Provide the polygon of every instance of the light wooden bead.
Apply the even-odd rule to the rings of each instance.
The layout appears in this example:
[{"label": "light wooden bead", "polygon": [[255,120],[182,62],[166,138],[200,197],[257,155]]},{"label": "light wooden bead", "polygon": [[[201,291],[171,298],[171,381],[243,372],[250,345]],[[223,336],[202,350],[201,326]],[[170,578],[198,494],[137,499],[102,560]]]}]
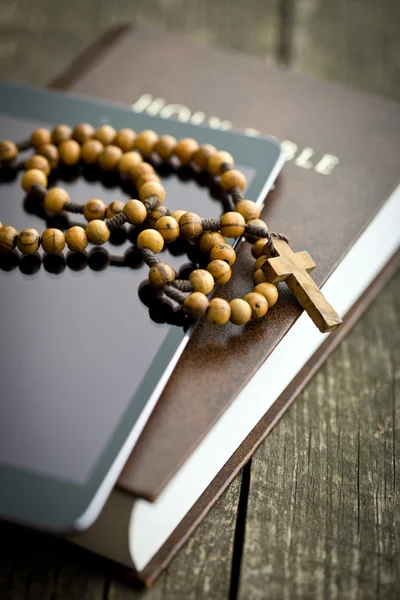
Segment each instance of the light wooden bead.
[{"label": "light wooden bead", "polygon": [[67,230],[65,235],[65,239],[69,249],[75,252],[83,252],[86,248],[88,244],[88,240],[85,229],[79,226],[74,226]]},{"label": "light wooden bead", "polygon": [[151,250],[155,253],[160,253],[164,246],[164,240],[160,233],[152,229],[147,229],[142,231],[139,235],[137,239],[137,245],[139,249],[143,248],[147,248]]},{"label": "light wooden bead", "polygon": [[215,282],[213,277],[209,271],[202,269],[196,269],[189,274],[189,281],[193,284],[194,292],[200,292],[207,295],[214,289]]},{"label": "light wooden bead", "polygon": [[121,149],[125,153],[133,149],[136,137],[136,133],[132,129],[128,128],[123,128],[118,131],[115,138],[113,143]]},{"label": "light wooden bead", "polygon": [[214,260],[208,264],[207,269],[211,274],[217,284],[224,284],[230,280],[231,276],[231,269],[229,265],[225,261],[219,260]]},{"label": "light wooden bead", "polygon": [[160,203],[164,202],[166,195],[165,189],[161,183],[152,181],[146,183],[140,188],[139,193],[139,198],[143,201],[152,196],[157,196]]},{"label": "light wooden bead", "polygon": [[221,326],[225,324],[229,321],[231,314],[231,308],[229,303],[225,300],[221,298],[211,298],[207,313],[207,319],[209,323]]},{"label": "light wooden bead", "polygon": [[253,244],[251,250],[252,256],[257,259],[264,255],[264,247],[268,240],[265,238],[260,238],[254,243]]},{"label": "light wooden bead", "polygon": [[135,141],[135,147],[142,155],[146,157],[150,155],[154,150],[156,144],[158,140],[158,134],[152,130],[145,130],[138,134]]},{"label": "light wooden bead", "polygon": [[243,298],[250,306],[252,313],[252,318],[255,319],[261,318],[267,313],[268,309],[268,302],[262,294],[255,292],[250,292]]},{"label": "light wooden bead", "polygon": [[271,307],[275,305],[278,299],[279,294],[278,290],[275,285],[266,282],[262,282],[255,287],[254,291],[264,296],[268,303],[269,307]]},{"label": "light wooden bead", "polygon": [[[265,228],[266,232],[268,229],[267,225],[262,219],[258,218],[255,219],[251,219],[245,224],[249,225],[252,224],[258,226],[256,227],[261,227]],[[255,236],[245,233],[245,237],[249,243],[254,243],[259,239]]]},{"label": "light wooden bead", "polygon": [[42,186],[46,188],[47,186],[47,177],[44,172],[38,169],[30,169],[24,173],[21,183],[22,188],[25,192],[30,193],[33,185],[37,184]]},{"label": "light wooden bead", "polygon": [[40,147],[37,151],[37,153],[45,157],[48,161],[50,165],[51,169],[57,168],[59,163],[59,152],[57,147],[53,144],[47,144]]},{"label": "light wooden bead", "polygon": [[[61,124],[55,127],[52,132],[51,137],[51,142],[57,146],[68,140],[72,138],[72,129],[69,125]],[[44,142],[49,144],[50,142]]]},{"label": "light wooden bead", "polygon": [[36,148],[38,148],[43,145],[51,143],[52,136],[50,130],[45,128],[39,128],[34,131],[33,132],[31,136],[31,141],[32,145]]},{"label": "light wooden bead", "polygon": [[157,221],[168,214],[168,210],[166,207],[162,206],[157,206],[156,208],[151,211],[148,215],[148,223],[150,227],[155,228]]},{"label": "light wooden bead", "polygon": [[179,221],[180,219],[187,211],[186,211],[182,209],[179,209],[172,212],[171,215],[178,223],[179,225]]},{"label": "light wooden bead", "polygon": [[208,162],[211,156],[213,156],[218,150],[211,144],[202,144],[198,149],[193,156],[193,162],[202,170],[206,170]]},{"label": "light wooden bead", "polygon": [[26,170],[34,169],[38,169],[44,172],[47,177],[51,173],[51,169],[50,165],[48,161],[43,155],[35,154],[26,161],[24,166]]},{"label": "light wooden bead", "polygon": [[109,240],[110,236],[110,231],[105,222],[101,220],[91,220],[86,227],[86,233],[88,240],[92,243],[96,245],[101,245],[105,243]]},{"label": "light wooden bead", "polygon": [[256,259],[254,266],[254,270],[255,272],[262,268],[263,264],[266,262],[267,258],[265,255],[263,255]]},{"label": "light wooden bead", "polygon": [[113,144],[116,136],[116,131],[111,125],[105,124],[96,129],[93,137],[101,142],[105,146]]},{"label": "light wooden bead", "polygon": [[39,248],[40,244],[40,235],[38,231],[32,228],[28,228],[21,231],[18,236],[17,242],[17,246],[21,253],[28,255],[36,253]]},{"label": "light wooden bead", "polygon": [[213,247],[211,251],[210,256],[211,260],[222,260],[226,262],[231,266],[233,265],[236,259],[236,253],[232,246],[228,244],[221,244]]},{"label": "light wooden bead", "polygon": [[74,129],[72,134],[73,138],[81,144],[85,143],[92,138],[95,132],[94,128],[91,124],[87,123],[81,123],[76,125]]},{"label": "light wooden bead", "polygon": [[18,232],[14,227],[10,226],[4,226],[0,228],[0,254],[6,253],[12,251],[15,247],[17,242]]},{"label": "light wooden bead", "polygon": [[122,150],[118,146],[112,145],[107,145],[101,153],[98,158],[98,163],[101,169],[108,172],[115,171],[118,166],[123,154]]},{"label": "light wooden bead", "polygon": [[18,149],[15,143],[9,140],[4,140],[0,142],[0,159],[6,162],[14,160],[18,155]]},{"label": "light wooden bead", "polygon": [[228,164],[233,166],[234,160],[231,154],[225,151],[217,151],[210,157],[207,164],[207,168],[209,172],[212,176],[217,176],[221,175],[221,168],[223,164]]},{"label": "light wooden bead", "polygon": [[151,164],[145,162],[141,159],[140,163],[136,165],[132,166],[128,174],[129,178],[134,182],[135,182],[142,176],[148,174],[155,174],[155,171]]},{"label": "light wooden bead", "polygon": [[240,236],[244,234],[246,224],[244,219],[242,215],[238,213],[232,211],[224,214],[221,218],[221,233],[226,237],[231,238],[235,238]]},{"label": "light wooden bead", "polygon": [[205,254],[209,254],[214,246],[224,244],[225,240],[221,233],[217,232],[205,232],[200,236],[199,247],[201,252]]},{"label": "light wooden bead", "polygon": [[178,223],[174,217],[170,216],[163,216],[156,222],[155,227],[157,231],[161,234],[167,244],[174,241],[179,237],[180,232],[180,228]]},{"label": "light wooden bead", "polygon": [[158,289],[163,288],[165,284],[169,283],[175,280],[175,273],[174,269],[165,263],[159,263],[152,266],[149,271],[149,280],[152,286]]},{"label": "light wooden bead", "polygon": [[113,217],[123,211],[125,204],[124,202],[120,201],[113,201],[107,206],[106,213],[106,218],[109,219]]},{"label": "light wooden bead", "polygon": [[67,166],[74,166],[79,162],[81,154],[81,148],[79,144],[76,140],[70,139],[60,144],[59,151],[60,161]]},{"label": "light wooden bead", "polygon": [[81,158],[83,163],[87,165],[92,165],[96,164],[101,153],[103,152],[104,148],[103,144],[99,140],[93,139],[89,139],[88,141],[84,142],[81,148]]},{"label": "light wooden bead", "polygon": [[89,200],[85,205],[83,212],[84,216],[88,222],[97,219],[101,220],[104,219],[105,214],[106,210],[106,206],[104,202],[100,199],[94,199]]},{"label": "light wooden bead", "polygon": [[242,325],[248,322],[251,318],[252,314],[252,310],[248,302],[239,298],[237,298],[230,301],[231,313],[230,320],[233,324],[238,325]]},{"label": "light wooden bead", "polygon": [[3,226],[1,220],[0,222],[0,230],[2,227]]},{"label": "light wooden bead", "polygon": [[236,169],[232,169],[222,174],[221,181],[221,186],[224,190],[229,191],[233,188],[236,187],[243,191],[246,188],[247,182],[246,178],[243,173]]},{"label": "light wooden bead", "polygon": [[65,203],[70,201],[69,195],[64,188],[57,187],[49,190],[44,198],[43,203],[44,209],[49,213],[54,214],[58,214],[62,212]]},{"label": "light wooden bead", "polygon": [[177,144],[177,140],[172,136],[167,134],[160,136],[153,150],[164,160],[170,159],[173,154]]},{"label": "light wooden bead", "polygon": [[257,285],[261,283],[266,281],[266,278],[262,270],[260,269],[259,269],[254,273],[253,277],[253,281],[255,285]]},{"label": "light wooden bead", "polygon": [[235,211],[241,214],[244,218],[246,222],[250,220],[259,218],[260,214],[260,209],[254,201],[248,200],[240,200],[235,206]]},{"label": "light wooden bead", "polygon": [[64,250],[65,244],[65,238],[64,234],[61,230],[54,228],[48,228],[43,232],[41,241],[43,250],[49,254],[60,254]]},{"label": "light wooden bead", "polygon": [[136,176],[130,172],[135,168],[139,166],[143,161],[141,156],[138,152],[132,151],[130,152],[126,152],[121,158],[119,162],[118,168],[121,175],[125,176],[129,175],[130,177],[135,178]]},{"label": "light wooden bead", "polygon": [[201,318],[206,314],[209,307],[210,302],[205,294],[197,291],[192,293],[184,300],[183,307],[184,312],[194,318]]},{"label": "light wooden bead", "polygon": [[197,141],[191,138],[182,138],[177,144],[175,148],[175,155],[177,156],[181,163],[185,165],[190,163],[195,153],[199,148]]},{"label": "light wooden bead", "polygon": [[142,224],[145,220],[147,216],[147,211],[143,203],[136,199],[131,199],[124,205],[123,210],[126,215],[127,215],[129,223],[134,225],[138,225]]},{"label": "light wooden bead", "polygon": [[185,239],[194,240],[198,238],[202,233],[203,228],[202,224],[202,220],[196,213],[187,212],[180,218],[179,223],[181,234]]},{"label": "light wooden bead", "polygon": [[146,173],[144,174],[139,176],[139,177],[136,181],[135,185],[138,191],[140,191],[141,187],[146,183],[151,182],[155,182],[160,183],[160,179],[156,173]]}]

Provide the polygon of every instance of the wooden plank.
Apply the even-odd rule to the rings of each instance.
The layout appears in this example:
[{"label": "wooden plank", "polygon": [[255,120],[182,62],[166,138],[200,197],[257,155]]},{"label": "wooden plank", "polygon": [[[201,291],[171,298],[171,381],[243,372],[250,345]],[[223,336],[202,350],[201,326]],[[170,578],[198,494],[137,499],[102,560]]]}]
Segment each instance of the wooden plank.
[{"label": "wooden plank", "polygon": [[400,567],[398,559],[400,548],[400,487],[395,467],[399,459],[400,401],[399,390],[400,366],[400,351],[398,335],[400,272],[392,281],[349,336],[344,341],[272,433],[253,459],[239,598],[286,598],[326,598],[335,599],[398,598],[400,594]]}]

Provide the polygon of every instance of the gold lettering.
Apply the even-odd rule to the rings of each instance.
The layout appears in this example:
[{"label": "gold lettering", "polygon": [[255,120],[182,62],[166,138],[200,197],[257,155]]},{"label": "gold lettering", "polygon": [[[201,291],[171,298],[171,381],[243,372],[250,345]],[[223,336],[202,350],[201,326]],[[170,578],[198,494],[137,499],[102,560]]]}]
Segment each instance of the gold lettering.
[{"label": "gold lettering", "polygon": [[330,175],[334,169],[339,163],[339,159],[337,156],[329,154],[325,154],[315,167],[315,171],[321,174],[326,175]]},{"label": "gold lettering", "polygon": [[205,113],[200,111],[196,111],[198,112],[193,113],[192,118],[191,116],[190,122],[193,124],[198,125],[204,121],[206,117]]},{"label": "gold lettering", "polygon": [[229,121],[221,121],[218,117],[214,116],[213,116],[208,119],[209,126],[215,129],[226,130],[227,130],[231,129],[232,125],[233,124]]},{"label": "gold lettering", "polygon": [[244,131],[245,135],[252,137],[256,137],[261,135],[261,132],[252,128],[246,128]]},{"label": "gold lettering", "polygon": [[134,111],[139,113],[144,111],[149,105],[152,101],[153,97],[149,94],[144,94],[131,106]]},{"label": "gold lettering", "polygon": [[168,104],[161,109],[159,113],[160,117],[165,118],[169,118],[176,114],[178,120],[182,122],[188,122],[191,116],[191,112],[188,107],[180,104]]},{"label": "gold lettering", "polygon": [[293,142],[289,140],[285,140],[281,142],[281,147],[286,156],[286,160],[288,161],[292,160],[295,156],[298,149],[298,145]]},{"label": "gold lettering", "polygon": [[296,165],[305,169],[309,169],[313,167],[313,163],[309,160],[314,154],[314,150],[309,147],[305,147],[295,161]]}]

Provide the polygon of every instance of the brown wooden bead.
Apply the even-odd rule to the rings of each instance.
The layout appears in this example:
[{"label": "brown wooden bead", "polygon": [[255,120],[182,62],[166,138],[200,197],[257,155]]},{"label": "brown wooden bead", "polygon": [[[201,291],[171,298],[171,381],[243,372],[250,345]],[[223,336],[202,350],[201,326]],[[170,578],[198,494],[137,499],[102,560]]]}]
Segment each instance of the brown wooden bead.
[{"label": "brown wooden bead", "polygon": [[31,141],[32,145],[36,148],[38,148],[43,145],[51,143],[52,136],[51,135],[51,131],[45,128],[39,128],[34,131],[33,132],[31,136]]},{"label": "brown wooden bead", "polygon": [[2,227],[3,226],[1,220],[0,222],[0,230]]},{"label": "brown wooden bead", "polygon": [[250,306],[252,313],[252,318],[255,319],[261,318],[267,313],[268,309],[268,302],[262,294],[255,292],[250,292],[243,298]]},{"label": "brown wooden bead", "polygon": [[129,178],[134,182],[136,182],[142,175],[151,174],[155,174],[155,171],[151,164],[145,162],[141,159],[140,163],[131,167],[128,174]]},{"label": "brown wooden bead", "polygon": [[[262,219],[258,218],[255,219],[251,219],[245,224],[249,225],[252,224],[258,226],[256,227],[261,227],[265,228],[266,232],[268,229],[267,225]],[[259,238],[255,236],[245,233],[244,237],[245,237],[247,241],[251,243],[255,243]]]},{"label": "brown wooden bead", "polygon": [[156,173],[145,173],[145,174],[138,176],[140,177],[136,180],[135,185],[139,192],[141,188],[144,184],[152,181],[160,183],[160,179]]},{"label": "brown wooden bead", "polygon": [[60,161],[67,166],[74,166],[79,162],[81,154],[81,148],[79,144],[76,140],[70,139],[60,144],[59,149]]},{"label": "brown wooden bead", "polygon": [[76,125],[74,129],[72,134],[73,138],[81,144],[85,143],[92,138],[95,132],[94,128],[91,124],[87,123],[81,123]]},{"label": "brown wooden bead", "polygon": [[255,285],[257,285],[261,283],[266,281],[266,278],[262,270],[260,269],[259,269],[254,273],[253,277],[253,281]]},{"label": "brown wooden bead", "polygon": [[106,218],[109,219],[123,211],[125,204],[124,202],[120,201],[113,201],[107,206],[106,213]]},{"label": "brown wooden bead", "polygon": [[26,161],[24,166],[26,170],[34,169],[38,169],[44,172],[47,177],[50,173],[51,169],[50,165],[48,161],[43,155],[35,154]]},{"label": "brown wooden bead", "polygon": [[210,256],[211,260],[222,260],[226,262],[231,266],[233,265],[236,259],[236,253],[232,246],[228,244],[221,244],[213,247],[211,251]]},{"label": "brown wooden bead", "polygon": [[17,246],[21,253],[28,255],[36,253],[39,248],[40,242],[40,235],[38,231],[32,228],[28,228],[22,230],[19,234],[17,240]]},{"label": "brown wooden bead", "polygon": [[207,313],[207,319],[209,323],[221,326],[225,324],[229,321],[231,314],[231,308],[229,303],[225,300],[221,298],[211,298]]},{"label": "brown wooden bead", "polygon": [[257,259],[264,255],[264,247],[268,240],[265,238],[260,238],[254,243],[253,243],[251,251],[253,257]]},{"label": "brown wooden bead", "polygon": [[159,137],[159,138],[153,150],[164,160],[169,160],[174,153],[177,144],[177,140],[172,136],[167,134]]},{"label": "brown wooden bead", "polygon": [[89,222],[86,228],[86,233],[88,240],[92,243],[96,245],[101,245],[105,243],[109,240],[110,236],[110,231],[105,222],[101,220],[96,219]]},{"label": "brown wooden bead", "polygon": [[161,218],[168,215],[168,210],[165,206],[159,205],[149,213],[148,214],[148,223],[150,227],[155,228],[157,221]]},{"label": "brown wooden bead", "polygon": [[43,232],[41,241],[43,250],[49,254],[60,254],[64,250],[65,244],[65,238],[64,234],[61,230],[54,228],[48,228]]},{"label": "brown wooden bead", "polygon": [[129,223],[134,225],[138,225],[142,224],[145,220],[147,216],[147,211],[143,203],[136,199],[131,199],[124,205],[123,210],[126,215],[127,215]]},{"label": "brown wooden bead", "polygon": [[267,258],[265,255],[262,255],[255,261],[254,268],[255,273],[257,270],[261,269],[264,263],[266,262]]},{"label": "brown wooden bead", "polygon": [[191,240],[197,239],[202,233],[203,228],[202,224],[202,220],[196,213],[187,212],[179,219],[179,224],[182,237]]},{"label": "brown wooden bead", "polygon": [[250,200],[240,200],[235,206],[235,211],[241,214],[244,218],[246,222],[253,219],[258,219],[260,215],[260,209],[256,203]]},{"label": "brown wooden bead", "polygon": [[74,226],[67,230],[65,235],[65,239],[69,249],[75,252],[83,252],[86,248],[88,244],[88,240],[85,229],[79,226]]},{"label": "brown wooden bead", "polygon": [[168,243],[175,241],[179,236],[180,232],[180,228],[178,223],[173,217],[169,216],[164,216],[157,220],[155,226],[156,230],[163,236],[165,242]]},{"label": "brown wooden bead", "polygon": [[189,274],[189,281],[193,284],[194,292],[200,292],[207,295],[214,289],[215,282],[213,277],[209,271],[202,269],[196,269]]},{"label": "brown wooden bead", "polygon": [[146,157],[150,155],[154,150],[156,144],[158,140],[158,134],[152,130],[145,130],[138,134],[135,141],[135,147],[142,155]]},{"label": "brown wooden bead", "polygon": [[96,129],[93,137],[101,142],[105,146],[113,144],[116,136],[116,131],[111,125],[105,124]]},{"label": "brown wooden bead", "polygon": [[221,175],[221,168],[223,164],[228,164],[233,166],[234,160],[231,154],[225,151],[217,151],[210,157],[207,164],[207,168],[209,172],[212,176],[217,176]]},{"label": "brown wooden bead", "polygon": [[268,303],[269,307],[271,307],[275,305],[278,299],[279,293],[275,285],[270,283],[262,282],[255,286],[254,292],[261,294],[264,296]]},{"label": "brown wooden bead", "polygon": [[40,147],[37,151],[37,153],[45,157],[48,161],[50,165],[51,169],[57,168],[59,163],[59,152],[57,147],[53,144],[47,144]]},{"label": "brown wooden bead", "polygon": [[108,172],[115,171],[118,166],[123,154],[122,150],[118,146],[112,145],[107,145],[101,153],[98,158],[98,163],[101,169]]},{"label": "brown wooden bead", "polygon": [[222,174],[220,183],[222,188],[227,191],[230,191],[232,188],[237,187],[242,191],[246,188],[247,182],[246,178],[243,173],[236,169],[232,169]]},{"label": "brown wooden bead", "polygon": [[[55,127],[51,133],[51,142],[57,146],[68,140],[72,138],[72,129],[69,125],[61,124]],[[45,142],[46,144],[51,143],[50,142]]]},{"label": "brown wooden bead", "polygon": [[237,298],[230,301],[231,313],[230,320],[233,324],[238,325],[242,325],[248,322],[251,318],[252,314],[252,310],[248,302],[239,298]]},{"label": "brown wooden bead", "polygon": [[0,253],[6,253],[12,251],[15,247],[17,242],[18,232],[14,227],[10,226],[4,226],[0,228]]},{"label": "brown wooden bead", "polygon": [[192,293],[184,300],[183,307],[184,312],[194,318],[201,318],[206,314],[209,307],[210,302],[205,294],[197,291]]},{"label": "brown wooden bead", "polygon": [[44,172],[38,169],[30,169],[24,173],[21,183],[22,188],[25,192],[30,193],[33,185],[37,184],[42,186],[46,188],[47,186],[47,177]]},{"label": "brown wooden bead", "polygon": [[119,162],[118,168],[121,175],[125,176],[129,175],[133,179],[137,176],[130,172],[140,165],[143,161],[141,156],[138,152],[132,151],[124,153]]},{"label": "brown wooden bead", "polygon": [[157,196],[160,203],[164,202],[166,195],[165,189],[161,183],[153,181],[154,182],[147,182],[140,188],[139,193],[139,198],[143,201],[152,196]]},{"label": "brown wooden bead", "polygon": [[171,215],[178,223],[179,225],[179,221],[180,219],[187,211],[186,211],[182,209],[179,209],[172,212]]},{"label": "brown wooden bead", "polygon": [[104,202],[100,199],[95,199],[90,200],[85,204],[83,214],[87,221],[91,221],[96,219],[103,220],[105,215],[106,210],[106,206]]},{"label": "brown wooden bead", "polygon": [[83,163],[87,165],[92,165],[96,164],[101,153],[103,152],[104,148],[103,144],[98,140],[94,139],[90,139],[82,144],[81,151],[81,158]]},{"label": "brown wooden bead", "polygon": [[209,254],[214,246],[223,244],[225,243],[225,239],[220,232],[205,232],[200,236],[199,247],[201,252],[205,254]]},{"label": "brown wooden bead", "polygon": [[44,209],[49,213],[54,214],[58,214],[62,212],[65,203],[70,201],[69,195],[64,188],[56,187],[49,190],[44,198],[43,203]]},{"label": "brown wooden bead", "polygon": [[151,250],[155,253],[160,253],[164,246],[164,240],[160,233],[152,229],[147,229],[142,231],[139,235],[137,239],[137,245],[139,249],[143,248],[147,248]]},{"label": "brown wooden bead", "polygon": [[225,261],[219,260],[214,260],[208,264],[207,269],[211,274],[214,278],[215,282],[218,284],[224,284],[230,280],[232,272],[230,267]]},{"label": "brown wooden bead", "polygon": [[178,158],[182,164],[189,164],[191,161],[195,153],[199,149],[199,145],[195,139],[191,138],[183,138],[176,145],[174,153]]},{"label": "brown wooden bead", "polygon": [[193,156],[193,161],[200,169],[205,170],[207,167],[208,161],[218,150],[211,144],[202,144],[198,149]]},{"label": "brown wooden bead", "polygon": [[163,288],[165,284],[169,283],[175,280],[175,273],[174,269],[167,264],[161,262],[152,266],[149,271],[149,280],[152,286],[158,289]]},{"label": "brown wooden bead", "polygon": [[7,162],[14,160],[18,155],[18,149],[15,143],[9,140],[4,140],[0,142],[0,160]]},{"label": "brown wooden bead", "polygon": [[246,224],[244,219],[242,215],[238,213],[232,211],[224,214],[221,218],[221,233],[226,237],[231,238],[235,238],[240,236],[244,234]]},{"label": "brown wooden bead", "polygon": [[125,153],[133,149],[136,137],[136,133],[130,128],[123,128],[118,131],[115,138],[113,143],[121,149]]}]

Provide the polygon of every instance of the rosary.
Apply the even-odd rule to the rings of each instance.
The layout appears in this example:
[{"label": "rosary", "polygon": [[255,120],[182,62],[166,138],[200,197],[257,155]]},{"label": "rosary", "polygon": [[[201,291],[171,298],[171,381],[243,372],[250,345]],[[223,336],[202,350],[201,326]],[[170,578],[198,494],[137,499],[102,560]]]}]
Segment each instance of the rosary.
[{"label": "rosary", "polygon": [[[234,158],[227,152],[218,150],[211,144],[199,145],[194,139],[185,138],[178,141],[171,135],[158,136],[152,129],[137,134],[128,128],[117,131],[108,124],[95,129],[90,124],[82,123],[73,128],[60,124],[51,131],[44,128],[35,129],[29,140],[18,144],[7,140],[0,142],[0,165],[10,168],[21,152],[34,148],[35,153],[26,162],[21,184],[25,192],[39,198],[46,212],[55,215],[64,211],[83,214],[87,222],[86,227],[72,226],[64,233],[58,228],[48,228],[41,234],[31,227],[18,232],[13,226],[0,224],[0,253],[12,252],[16,247],[24,255],[35,254],[41,245],[47,254],[62,254],[66,244],[71,252],[83,252],[90,243],[98,246],[107,242],[112,231],[127,223],[141,228],[136,245],[149,268],[148,280],[153,287],[182,306],[184,313],[194,318],[206,317],[211,324],[223,325],[229,322],[240,326],[252,319],[261,319],[278,300],[277,283],[285,281],[297,299],[321,332],[333,331],[342,321],[309,275],[316,265],[307,251],[293,253],[285,236],[269,232],[256,203],[243,197],[247,179],[234,165]],[[176,156],[182,165],[190,165],[220,179],[221,188],[232,198],[232,210],[223,214],[220,219],[205,219],[194,213],[181,210],[171,212],[163,205],[166,193],[152,165],[144,160],[154,153],[165,162]],[[83,205],[71,201],[67,192],[61,187],[48,188],[48,175],[60,165],[75,166],[80,161],[85,165],[96,165],[105,172],[117,172],[132,183],[138,191],[139,199],[112,202],[107,206],[99,199],[92,199]],[[255,259],[254,291],[230,301],[217,297],[208,297],[216,284],[224,284],[230,280],[236,252],[224,238],[238,238],[242,236],[252,244],[252,254]],[[187,279],[177,279],[175,271],[157,256],[165,245],[180,238],[199,246],[201,252],[209,256],[210,261],[206,269],[194,269]]]}]

